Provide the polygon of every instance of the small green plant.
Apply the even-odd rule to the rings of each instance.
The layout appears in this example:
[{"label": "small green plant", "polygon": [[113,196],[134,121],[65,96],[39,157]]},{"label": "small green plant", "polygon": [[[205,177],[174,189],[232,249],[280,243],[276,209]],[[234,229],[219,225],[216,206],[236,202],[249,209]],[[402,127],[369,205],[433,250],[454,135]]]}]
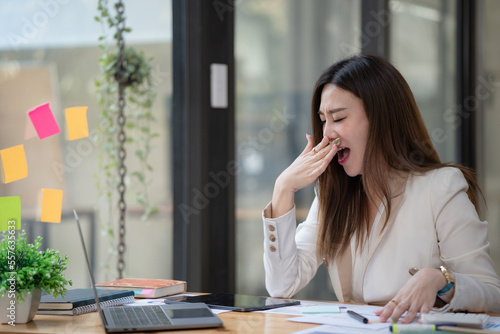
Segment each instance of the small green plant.
[{"label": "small green plant", "polygon": [[14,291],[17,292],[17,298],[18,302],[24,300],[22,296],[23,292],[31,293],[33,290],[38,288],[52,294],[54,298],[67,292],[67,286],[72,284],[72,280],[66,280],[64,273],[67,267],[68,257],[61,258],[58,250],[48,249],[44,251],[38,250],[41,246],[42,237],[38,236],[33,244],[28,243],[25,237],[25,232],[23,231],[16,236],[12,231],[2,233],[3,239],[0,243],[0,297],[4,297],[7,294]]}]

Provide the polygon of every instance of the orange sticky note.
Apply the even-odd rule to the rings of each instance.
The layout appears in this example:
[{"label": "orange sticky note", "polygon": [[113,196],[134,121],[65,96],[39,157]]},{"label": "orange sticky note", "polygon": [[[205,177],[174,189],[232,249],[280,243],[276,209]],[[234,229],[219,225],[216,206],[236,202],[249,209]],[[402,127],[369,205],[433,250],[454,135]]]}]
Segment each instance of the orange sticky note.
[{"label": "orange sticky note", "polygon": [[44,222],[56,223],[60,223],[61,219],[62,204],[63,196],[63,191],[54,189],[42,189],[42,208],[41,221]]},{"label": "orange sticky note", "polygon": [[23,144],[6,149],[0,150],[0,156],[2,161],[3,169],[3,180],[5,184],[15,181],[28,177],[28,171],[26,158]]},{"label": "orange sticky note", "polygon": [[88,107],[74,107],[70,108],[66,108],[65,111],[66,121],[68,132],[68,140],[74,140],[83,138],[88,137],[89,133],[87,120],[87,116],[86,114]]}]

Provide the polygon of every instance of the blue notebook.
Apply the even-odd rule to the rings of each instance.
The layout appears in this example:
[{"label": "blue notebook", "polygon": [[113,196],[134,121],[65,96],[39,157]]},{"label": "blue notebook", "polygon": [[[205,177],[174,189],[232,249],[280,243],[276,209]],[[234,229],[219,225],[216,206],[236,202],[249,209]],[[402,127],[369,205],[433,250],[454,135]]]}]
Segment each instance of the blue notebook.
[{"label": "blue notebook", "polygon": [[[94,293],[92,289],[72,289],[67,291],[66,295],[64,297],[60,296],[53,298],[51,294],[43,295],[41,299],[37,314],[55,314],[72,315],[85,313],[95,311],[97,308],[95,302]],[[122,305],[134,302],[134,292],[130,290],[123,290],[119,291],[115,290],[98,290],[98,294],[101,307]]]}]

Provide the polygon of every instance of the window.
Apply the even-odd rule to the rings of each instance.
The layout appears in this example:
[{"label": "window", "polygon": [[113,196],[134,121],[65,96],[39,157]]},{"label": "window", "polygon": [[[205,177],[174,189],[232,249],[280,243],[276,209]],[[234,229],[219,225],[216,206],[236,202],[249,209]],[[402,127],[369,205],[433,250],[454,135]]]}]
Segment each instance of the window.
[{"label": "window", "polygon": [[500,138],[498,131],[498,124],[500,124],[500,65],[498,61],[500,54],[500,46],[498,42],[497,33],[500,23],[497,18],[500,13],[500,3],[492,0],[478,1],[478,48],[477,52],[478,56],[477,82],[475,92],[475,97],[480,106],[477,125],[477,147],[478,173],[483,191],[487,201],[487,206],[482,210],[483,216],[488,222],[489,230],[489,238],[491,249],[491,254],[498,272],[500,265],[500,160],[498,153],[498,145]]},{"label": "window", "polygon": [[[94,236],[90,235],[89,219],[98,203],[94,174],[102,172],[97,166],[97,146],[90,138],[67,142],[65,138],[64,108],[88,105],[87,115],[90,135],[100,135],[96,132],[99,110],[93,81],[99,76],[98,59],[102,52],[98,47],[98,38],[102,33],[100,24],[94,21],[97,11],[97,1],[40,0],[36,1],[1,1],[0,6],[0,26],[4,36],[0,41],[0,144],[2,149],[24,143],[28,162],[28,178],[13,183],[0,185],[0,196],[21,196],[23,227],[44,236],[45,246],[55,248],[70,256],[67,276],[73,279],[75,288],[88,286],[88,276],[81,251],[73,244],[76,237],[71,211],[74,207],[80,213],[90,247],[97,250],[96,276],[99,281],[116,278],[116,254],[110,254],[107,238],[97,226]],[[169,103],[172,92],[171,75],[172,16],[171,1],[149,0],[138,2],[125,2],[126,24],[133,29],[125,38],[127,44],[135,46],[153,58],[153,78],[157,93],[153,111],[157,119],[153,130],[161,136],[154,140],[150,162],[154,170],[150,187],[151,200],[157,203],[160,212],[146,222],[140,221],[141,209],[128,191],[126,272],[128,276],[168,277],[172,276],[172,232],[170,177],[170,131],[168,127]],[[48,101],[62,131],[59,135],[40,140],[36,136],[30,139],[30,131],[25,131],[28,111]],[[39,223],[36,215],[38,191],[42,188],[64,189],[62,224]],[[130,147],[127,160],[133,161],[134,150]],[[130,190],[132,180],[129,173],[127,181]],[[54,163],[64,168],[54,169]],[[104,271],[106,263],[110,268]]]},{"label": "window", "polygon": [[[264,280],[261,212],[271,199],[274,183],[279,174],[301,153],[306,144],[305,133],[311,134],[310,106],[314,85],[322,70],[340,58],[359,52],[360,1],[239,1],[236,12],[235,44],[236,64],[236,156],[243,171],[237,176],[236,241],[236,292],[261,295],[267,293],[264,286]],[[314,282],[299,294],[303,297],[318,299],[334,299],[334,294],[326,271],[322,266]],[[297,222],[304,221],[314,196],[313,189],[309,187],[298,192],[296,196]]]},{"label": "window", "polygon": [[443,162],[456,162],[456,102],[456,58],[455,54],[456,22],[455,18],[456,12],[455,1],[448,0],[444,1],[404,0],[391,0],[388,5],[391,11],[390,40],[390,59],[401,72],[409,84],[412,90],[434,145],[440,157]]}]

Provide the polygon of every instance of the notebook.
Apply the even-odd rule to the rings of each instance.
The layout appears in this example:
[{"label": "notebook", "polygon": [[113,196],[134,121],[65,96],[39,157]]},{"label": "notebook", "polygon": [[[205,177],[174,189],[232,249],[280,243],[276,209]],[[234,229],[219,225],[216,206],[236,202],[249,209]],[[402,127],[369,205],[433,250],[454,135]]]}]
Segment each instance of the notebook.
[{"label": "notebook", "polygon": [[[67,291],[66,295],[53,298],[51,294],[42,295],[37,314],[50,314],[73,315],[95,311],[97,308],[95,304],[95,297],[92,289],[73,289]],[[101,306],[115,306],[134,302],[134,292],[130,290],[119,291],[109,290],[98,290]]]},{"label": "notebook", "polygon": [[187,284],[185,281],[162,279],[127,278],[124,278],[113,281],[95,284],[99,292],[100,288],[110,290],[133,290],[135,294],[135,298],[156,298],[181,293],[185,293],[187,288]]},{"label": "notebook", "polygon": [[[133,332],[154,331],[219,327],[223,325],[221,320],[217,316],[213,314],[209,307],[203,303],[185,303],[158,305],[147,305],[128,307],[120,307],[114,306],[100,308],[100,302],[96,303],[98,312],[101,318],[104,328],[107,333],[114,332]],[[91,286],[94,292],[95,299],[99,301],[97,290],[95,286],[95,281],[87,254],[78,216],[74,209],[74,213],[78,232],[87,264],[91,281]]]}]

